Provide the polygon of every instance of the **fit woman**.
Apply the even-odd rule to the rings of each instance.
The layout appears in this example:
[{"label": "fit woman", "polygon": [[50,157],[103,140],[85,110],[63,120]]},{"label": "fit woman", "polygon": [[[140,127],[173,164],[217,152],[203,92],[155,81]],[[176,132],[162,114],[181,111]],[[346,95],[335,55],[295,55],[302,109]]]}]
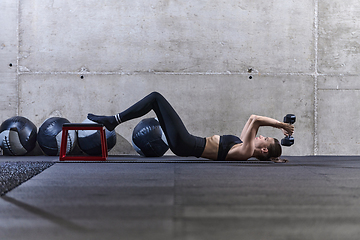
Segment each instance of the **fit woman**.
[{"label": "fit woman", "polygon": [[222,135],[224,136],[215,135],[211,137],[203,138],[191,135],[187,130],[182,121],[178,115],[166,99],[159,93],[153,92],[124,111],[114,116],[100,116],[92,114],[88,114],[88,119],[104,125],[108,130],[112,130],[121,123],[144,115],[153,109],[157,117],[167,139],[170,148],[173,153],[179,156],[189,156],[202,157],[213,160],[246,160],[252,157],[262,160],[269,160],[278,161],[282,151],[278,140],[274,138],[260,136],[256,137],[259,127],[266,126],[282,129],[285,135],[292,135],[294,130],[293,125],[281,122],[271,118],[253,115],[249,118],[242,131],[240,138],[232,135]]}]

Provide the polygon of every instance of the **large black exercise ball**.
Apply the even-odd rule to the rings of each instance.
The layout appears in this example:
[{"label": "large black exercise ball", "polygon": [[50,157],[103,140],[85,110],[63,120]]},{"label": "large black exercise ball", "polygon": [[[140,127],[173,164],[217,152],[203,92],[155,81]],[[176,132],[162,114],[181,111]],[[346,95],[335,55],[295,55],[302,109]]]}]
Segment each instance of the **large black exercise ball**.
[{"label": "large black exercise ball", "polygon": [[[64,123],[70,123],[70,121],[65,118],[57,117],[51,117],[44,121],[42,125],[40,126],[37,139],[39,145],[42,150],[46,155],[55,156],[59,155],[60,151],[62,136],[62,127]],[[68,132],[66,152],[67,153],[71,152],[74,148],[76,144],[76,134],[74,130],[69,130]]]},{"label": "large black exercise ball", "polygon": [[[100,155],[102,154],[101,143],[100,132],[96,130],[79,130],[78,133],[78,145],[82,151],[89,155]],[[105,132],[107,143],[107,150],[110,151],[116,144],[116,134],[115,130],[110,131],[105,128]],[[82,122],[85,123],[96,123],[88,119]]]},{"label": "large black exercise ball", "polygon": [[164,155],[169,148],[166,138],[158,121],[154,118],[147,118],[140,121],[135,127],[133,131],[132,138],[132,144],[135,150],[141,155],[147,157],[159,157]]},{"label": "large black exercise ball", "polygon": [[4,155],[24,155],[28,153],[34,149],[36,145],[37,133],[37,129],[35,125],[28,119],[24,117],[20,116],[16,116],[6,120],[1,124],[0,129],[0,145],[3,150]]}]

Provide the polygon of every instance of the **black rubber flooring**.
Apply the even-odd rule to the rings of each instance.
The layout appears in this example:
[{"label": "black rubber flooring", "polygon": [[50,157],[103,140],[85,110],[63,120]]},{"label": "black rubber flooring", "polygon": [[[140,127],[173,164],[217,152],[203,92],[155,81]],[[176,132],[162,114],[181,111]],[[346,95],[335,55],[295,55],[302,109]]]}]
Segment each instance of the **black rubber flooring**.
[{"label": "black rubber flooring", "polygon": [[1,166],[7,166],[8,162],[46,162],[53,165],[0,197],[0,239],[53,240],[58,239],[77,240],[110,239],[203,240],[233,239],[250,240],[295,239],[318,240],[359,239],[360,233],[360,156],[311,156],[289,157],[289,162],[280,164],[255,162],[217,162],[200,159],[169,157],[147,159],[134,156],[111,156],[107,162],[58,162],[56,158],[33,157],[17,158],[0,158]]}]

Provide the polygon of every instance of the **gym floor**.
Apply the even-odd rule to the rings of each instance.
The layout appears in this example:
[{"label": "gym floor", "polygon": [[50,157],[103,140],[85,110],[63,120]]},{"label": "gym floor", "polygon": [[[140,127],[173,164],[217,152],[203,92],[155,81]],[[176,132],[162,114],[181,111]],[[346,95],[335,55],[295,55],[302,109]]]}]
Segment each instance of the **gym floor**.
[{"label": "gym floor", "polygon": [[[35,164],[36,170],[40,173],[4,194],[0,199],[0,240],[20,239],[33,240],[66,239],[148,239],[164,240],[175,239],[243,239],[297,239],[301,240],[360,239],[360,156],[315,156],[289,157],[289,163],[263,163],[255,161],[243,162],[218,162],[192,158],[181,158],[169,156],[158,158],[143,158],[135,156],[110,156],[107,162],[58,162],[58,158],[41,156],[21,157],[12,157],[0,156],[0,165],[3,169],[3,174],[11,172],[13,179],[32,171],[26,170]],[[17,166],[22,169],[17,174]],[[6,168],[14,169],[9,172]]]}]

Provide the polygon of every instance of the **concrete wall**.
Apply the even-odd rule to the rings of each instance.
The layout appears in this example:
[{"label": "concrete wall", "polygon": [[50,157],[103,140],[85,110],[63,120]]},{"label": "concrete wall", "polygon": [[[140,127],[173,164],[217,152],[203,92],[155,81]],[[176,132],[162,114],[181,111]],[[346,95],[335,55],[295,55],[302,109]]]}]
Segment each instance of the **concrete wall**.
[{"label": "concrete wall", "polygon": [[[170,101],[183,119],[190,132],[203,136],[215,134],[240,134],[243,125],[252,113],[269,116],[281,120],[286,113],[297,114],[295,145],[284,149],[285,155],[341,154],[352,155],[360,153],[360,136],[357,132],[360,106],[356,105],[359,97],[358,68],[360,62],[359,25],[360,2],[353,0],[341,0],[267,1],[261,0],[225,1],[209,0],[205,1],[149,0],[128,1],[108,0],[65,1],[59,0],[5,0],[0,2],[0,80],[2,91],[0,98],[0,117],[2,121],[14,115],[21,115],[29,118],[39,127],[44,120],[51,116],[63,116],[74,122],[84,121],[88,112],[99,114],[114,114],[125,108],[151,91],[161,91]],[[120,140],[113,154],[134,152],[130,145],[132,129],[139,120],[133,120],[116,129]],[[260,133],[282,138],[281,132],[274,129],[261,129]]]}]

